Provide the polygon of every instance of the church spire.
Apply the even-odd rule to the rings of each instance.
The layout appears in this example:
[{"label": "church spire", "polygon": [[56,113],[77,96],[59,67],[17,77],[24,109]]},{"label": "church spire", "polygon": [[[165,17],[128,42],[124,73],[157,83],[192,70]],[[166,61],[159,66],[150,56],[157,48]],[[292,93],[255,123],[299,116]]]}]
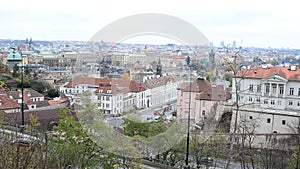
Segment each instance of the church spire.
[{"label": "church spire", "polygon": [[157,66],[156,75],[158,75],[162,76],[162,67],[160,58],[159,58]]}]

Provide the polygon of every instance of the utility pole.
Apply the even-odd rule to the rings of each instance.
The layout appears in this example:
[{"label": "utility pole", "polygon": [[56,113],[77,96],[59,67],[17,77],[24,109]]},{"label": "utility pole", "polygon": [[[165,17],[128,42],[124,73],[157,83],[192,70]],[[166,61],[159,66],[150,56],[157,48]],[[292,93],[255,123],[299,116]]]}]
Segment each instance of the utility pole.
[{"label": "utility pole", "polygon": [[187,65],[189,68],[189,104],[188,119],[188,123],[187,136],[186,155],[186,159],[185,164],[187,165],[183,168],[186,169],[190,169],[189,162],[189,149],[190,133],[190,117],[191,101],[191,79],[190,75],[191,77],[190,61],[190,57],[188,55],[187,60]]},{"label": "utility pole", "polygon": [[21,112],[22,120],[21,125],[20,132],[24,132],[25,128],[24,110],[24,65],[22,52],[20,52],[21,58],[22,59],[21,64]]}]

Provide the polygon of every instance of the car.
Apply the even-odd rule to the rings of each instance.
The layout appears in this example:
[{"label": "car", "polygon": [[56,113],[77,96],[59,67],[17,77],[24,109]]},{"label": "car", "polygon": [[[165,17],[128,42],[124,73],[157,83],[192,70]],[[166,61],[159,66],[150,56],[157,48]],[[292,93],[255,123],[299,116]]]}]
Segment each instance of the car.
[{"label": "car", "polygon": [[158,111],[154,111],[153,114],[155,115],[159,115],[161,113]]},{"label": "car", "polygon": [[156,108],[156,110],[155,108],[153,114],[155,115],[159,115],[161,113],[161,109],[160,108]]},{"label": "car", "polygon": [[205,158],[201,158],[198,160],[198,164],[212,164],[214,161],[214,159],[210,157],[203,157]]}]

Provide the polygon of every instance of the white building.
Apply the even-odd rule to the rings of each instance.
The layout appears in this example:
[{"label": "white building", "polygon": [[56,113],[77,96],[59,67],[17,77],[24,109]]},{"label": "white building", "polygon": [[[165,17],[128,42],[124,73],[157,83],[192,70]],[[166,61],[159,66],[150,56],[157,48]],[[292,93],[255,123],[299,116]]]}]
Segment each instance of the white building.
[{"label": "white building", "polygon": [[96,95],[95,96],[95,92],[98,88],[99,87],[99,83],[105,81],[109,81],[109,79],[105,79],[89,77],[76,77],[71,80],[73,81],[68,82],[62,86],[60,86],[60,92],[65,94],[71,98],[69,99],[71,99],[77,103],[80,103],[80,97],[76,97],[79,96],[80,96],[86,92],[88,92],[91,94],[91,98],[92,102],[97,102],[98,99]]},{"label": "white building", "polygon": [[105,114],[112,114],[114,115],[121,114],[125,111],[127,111],[134,108],[143,108],[147,107],[146,102],[146,89],[140,85],[140,84],[135,81],[131,80],[127,80],[117,79],[116,80],[112,80],[108,82],[100,82],[99,87],[96,92],[98,97],[98,108],[104,111]]},{"label": "white building", "polygon": [[172,75],[166,75],[166,74],[162,76],[156,75],[152,75],[144,76],[144,77],[141,84],[148,90],[147,93],[147,101],[148,107],[153,107],[165,105],[169,103],[173,102],[177,100],[177,88],[182,82],[182,80],[178,79],[176,76]]},{"label": "white building", "polygon": [[137,108],[143,108],[147,107],[146,100],[146,89],[139,84],[135,81],[131,80],[115,79],[102,78],[80,77],[79,78],[75,78],[70,82],[60,87],[60,91],[73,99],[74,102],[81,104],[81,97],[84,93],[88,91],[91,95],[91,101],[96,104],[98,108],[102,110],[107,114],[120,114],[130,109]]},{"label": "white building", "polygon": [[[295,66],[285,67],[274,67],[270,65],[263,65],[263,66],[245,69],[239,72],[235,78],[233,78],[232,89],[232,102],[239,106],[233,106],[233,114],[231,124],[231,132],[233,133],[236,127],[236,133],[243,133],[243,128],[247,127],[250,130],[255,134],[265,135],[274,134],[293,134],[291,127],[295,127],[300,116],[300,69]],[[262,144],[263,140],[257,140],[256,143]],[[237,120],[237,126],[234,125]]]}]

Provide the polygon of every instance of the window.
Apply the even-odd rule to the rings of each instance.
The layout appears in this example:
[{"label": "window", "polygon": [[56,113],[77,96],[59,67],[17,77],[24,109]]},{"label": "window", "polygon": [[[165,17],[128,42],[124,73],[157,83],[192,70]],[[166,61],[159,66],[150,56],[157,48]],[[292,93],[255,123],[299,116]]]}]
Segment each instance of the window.
[{"label": "window", "polygon": [[108,96],[106,96],[106,101],[109,101],[110,99],[110,97]]},{"label": "window", "polygon": [[298,88],[298,96],[300,96],[300,88]]},{"label": "window", "polygon": [[252,92],[253,92],[253,84],[250,84],[249,87],[249,91]]},{"label": "window", "polygon": [[297,106],[300,106],[300,101],[298,101]]},{"label": "window", "polygon": [[282,120],[282,125],[286,125],[286,120]]},{"label": "window", "polygon": [[269,118],[267,118],[267,123],[271,123],[271,119]]},{"label": "window", "polygon": [[203,116],[207,115],[206,114],[205,110],[203,110],[202,113]]},{"label": "window", "polygon": [[268,104],[268,100],[266,98],[264,101],[264,104]]},{"label": "window", "polygon": [[253,116],[249,116],[249,119],[252,120],[253,118]]},{"label": "window", "polygon": [[271,100],[271,105],[275,105],[275,100]]},{"label": "window", "polygon": [[204,101],[202,101],[202,107],[205,107],[206,102]]},{"label": "window", "polygon": [[267,83],[265,85],[265,92],[267,95],[270,91],[270,85],[271,84]]},{"label": "window", "polygon": [[239,84],[237,84],[237,91],[240,91],[241,85]]},{"label": "window", "polygon": [[253,100],[251,96],[250,95],[248,100],[251,102],[253,101],[251,100]]},{"label": "window", "polygon": [[276,93],[277,88],[277,84],[272,84],[272,95],[274,96]]},{"label": "window", "polygon": [[278,105],[281,105],[281,100],[278,100]]},{"label": "window", "polygon": [[293,101],[291,100],[289,100],[288,103],[288,105],[292,106],[293,105]]},{"label": "window", "polygon": [[258,85],[257,86],[257,92],[261,92],[261,84],[260,84]]},{"label": "window", "polygon": [[294,95],[294,88],[290,88],[289,93],[289,95]]},{"label": "window", "polygon": [[256,100],[256,102],[260,103],[260,97],[257,97]]},{"label": "window", "polygon": [[284,87],[283,84],[279,84],[279,94],[282,95],[283,95],[284,91]]},{"label": "window", "polygon": [[109,104],[106,104],[106,108],[109,108]]}]

